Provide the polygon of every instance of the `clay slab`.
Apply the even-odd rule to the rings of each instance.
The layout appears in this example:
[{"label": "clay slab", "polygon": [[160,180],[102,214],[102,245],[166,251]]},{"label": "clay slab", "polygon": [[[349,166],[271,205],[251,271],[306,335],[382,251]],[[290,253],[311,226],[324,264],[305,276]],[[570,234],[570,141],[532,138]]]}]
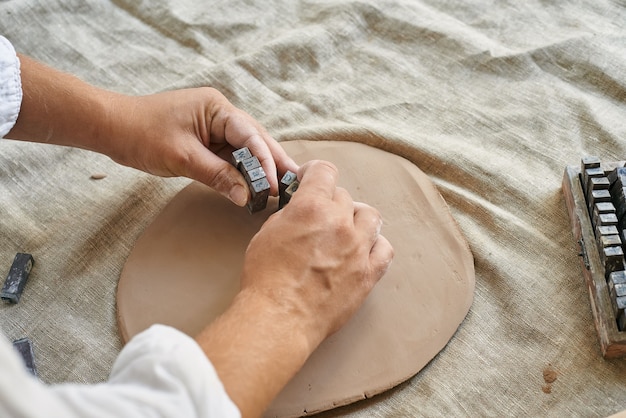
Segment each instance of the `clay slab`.
[{"label": "clay slab", "polygon": [[[370,397],[403,382],[417,373],[446,345],[468,312],[473,298],[474,282],[473,257],[446,204],[427,176],[413,164],[398,156],[359,143],[292,141],[281,144],[299,164],[311,159],[326,159],[337,165],[340,172],[339,184],[350,192],[353,198],[378,208],[384,219],[383,233],[395,248],[395,257],[392,266],[348,324],[320,345],[301,370],[284,389],[266,412],[266,417],[293,417],[322,411]],[[271,197],[266,210],[250,215],[245,208],[238,208],[205,186],[193,182],[177,195],[139,238],[123,269],[118,286],[117,301],[119,328],[125,341],[155,323],[171,325],[192,336],[225,310],[238,290],[244,251],[251,238],[277,206],[277,199]]]}]

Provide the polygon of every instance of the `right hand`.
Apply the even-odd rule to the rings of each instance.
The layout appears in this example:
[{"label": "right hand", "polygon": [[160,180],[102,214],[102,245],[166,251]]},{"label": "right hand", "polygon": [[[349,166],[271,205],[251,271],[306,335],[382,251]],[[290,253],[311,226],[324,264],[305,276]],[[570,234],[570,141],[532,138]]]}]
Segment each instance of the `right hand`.
[{"label": "right hand", "polygon": [[355,312],[378,281],[388,269],[393,257],[393,249],[389,241],[380,234],[382,219],[377,210],[365,204],[354,202],[346,190],[336,186],[338,172],[333,164],[322,161],[312,161],[302,166],[299,171],[300,186],[285,208],[271,216],[251,241],[246,253],[242,277],[242,291],[267,298],[277,311],[283,312],[296,329],[304,332],[310,348],[314,348],[326,337],[339,329]]}]

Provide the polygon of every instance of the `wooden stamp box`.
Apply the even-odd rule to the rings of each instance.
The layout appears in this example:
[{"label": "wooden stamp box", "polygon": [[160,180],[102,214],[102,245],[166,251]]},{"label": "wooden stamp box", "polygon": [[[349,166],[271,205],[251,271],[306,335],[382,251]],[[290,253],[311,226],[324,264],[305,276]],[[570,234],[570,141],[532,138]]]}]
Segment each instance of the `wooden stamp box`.
[{"label": "wooden stamp box", "polygon": [[[626,172],[625,161],[602,163],[595,157],[583,157],[580,166],[568,166],[565,170],[562,187],[571,222],[574,238],[578,243],[580,261],[585,282],[588,289],[592,313],[599,340],[602,353],[605,358],[616,358],[626,356],[626,324],[624,308],[626,284],[618,283],[626,276],[623,253],[626,240],[626,204],[623,200],[626,184],[617,184],[615,178],[619,179],[619,174]],[[613,232],[610,237],[600,232],[600,226],[605,226],[601,231],[607,231],[611,225],[611,231],[617,231],[618,239]],[[608,200],[614,205],[605,204]],[[609,209],[614,206],[613,212]]]}]

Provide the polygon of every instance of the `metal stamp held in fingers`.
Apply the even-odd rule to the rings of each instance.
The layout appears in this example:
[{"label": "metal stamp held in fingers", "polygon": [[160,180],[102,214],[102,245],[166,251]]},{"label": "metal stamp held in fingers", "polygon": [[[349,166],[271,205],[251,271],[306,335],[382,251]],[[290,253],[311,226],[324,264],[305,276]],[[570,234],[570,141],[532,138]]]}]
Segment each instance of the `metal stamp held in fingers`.
[{"label": "metal stamp held in fingers", "polygon": [[236,150],[232,152],[232,157],[231,161],[233,165],[239,169],[239,166],[241,162],[252,157],[251,153],[247,147],[245,147]]},{"label": "metal stamp held in fingers", "polygon": [[[279,183],[279,210],[283,208],[290,201],[291,197],[297,188],[299,184],[297,180],[297,175],[291,171],[287,171],[282,178]],[[286,191],[289,190],[289,192]]]},{"label": "metal stamp held in fingers", "polygon": [[247,171],[246,171],[244,175],[249,183],[251,183],[260,179],[266,177],[266,175],[262,167],[258,167]]},{"label": "metal stamp held in fingers", "polygon": [[251,193],[251,197],[249,203],[248,201],[247,207],[250,213],[260,211],[266,208],[270,190],[270,186],[268,182],[266,176],[249,184]]},{"label": "metal stamp held in fingers", "polygon": [[250,213],[256,212],[266,208],[269,196],[270,186],[265,173],[257,157],[253,156],[247,147],[245,147],[232,152],[232,163],[242,174],[250,190],[251,194],[250,200],[246,206]]},{"label": "metal stamp held in fingers", "polygon": [[241,166],[240,170],[245,172],[253,170],[257,168],[260,168],[261,166],[260,162],[257,157],[253,156],[252,157],[245,159],[241,161]]}]

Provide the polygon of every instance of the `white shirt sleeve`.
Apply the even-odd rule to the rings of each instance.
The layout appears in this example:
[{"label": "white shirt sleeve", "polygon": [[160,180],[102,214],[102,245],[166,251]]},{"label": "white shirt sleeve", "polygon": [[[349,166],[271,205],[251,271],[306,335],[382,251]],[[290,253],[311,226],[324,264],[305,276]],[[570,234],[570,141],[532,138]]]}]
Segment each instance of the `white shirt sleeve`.
[{"label": "white shirt sleeve", "polygon": [[155,325],[136,336],[123,348],[114,365],[109,380],[105,383],[93,385],[64,384],[53,386],[46,386],[27,373],[17,354],[4,338],[0,342],[0,361],[4,370],[0,374],[0,416],[32,418],[47,417],[117,417],[133,418],[156,417],[240,417],[240,412],[228,396],[212,365],[194,340],[176,329],[162,325]]},{"label": "white shirt sleeve", "polygon": [[5,38],[0,35],[0,138],[2,138],[9,132],[16,122],[19,112],[22,100],[22,91],[20,73],[20,64],[15,51],[11,43]]}]

